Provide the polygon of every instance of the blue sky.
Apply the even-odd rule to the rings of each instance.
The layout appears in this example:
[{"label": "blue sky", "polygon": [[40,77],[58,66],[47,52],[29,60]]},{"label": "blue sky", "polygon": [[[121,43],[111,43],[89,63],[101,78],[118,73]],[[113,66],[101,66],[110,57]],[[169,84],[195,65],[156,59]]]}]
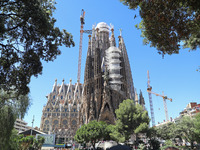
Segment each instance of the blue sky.
[{"label": "blue sky", "polygon": [[[74,84],[77,80],[78,60],[80,29],[80,17],[81,9],[85,9],[85,23],[84,30],[90,30],[94,24],[98,24],[100,22],[105,22],[108,24],[112,23],[115,30],[114,32],[117,43],[120,28],[122,28],[122,33],[126,46],[131,67],[134,85],[138,92],[138,94],[141,88],[146,103],[146,107],[150,114],[150,110],[148,94],[146,90],[147,86],[147,70],[149,70],[152,89],[155,93],[160,93],[164,92],[168,97],[173,99],[173,102],[167,101],[168,113],[170,117],[174,118],[178,116],[180,111],[184,109],[189,102],[200,102],[200,92],[199,88],[200,82],[200,72],[195,71],[200,65],[200,53],[199,49],[196,51],[188,52],[188,49],[181,49],[180,54],[166,55],[162,60],[162,56],[158,54],[156,49],[151,47],[148,45],[143,45],[142,39],[140,36],[140,30],[135,29],[135,25],[140,22],[140,17],[134,19],[135,13],[138,17],[138,11],[134,11],[129,9],[117,0],[72,0],[57,0],[56,9],[54,16],[57,19],[56,26],[61,29],[65,29],[73,35],[76,46],[69,48],[63,47],[65,46],[60,47],[62,53],[55,61],[47,63],[43,61],[43,74],[38,76],[38,78],[33,77],[31,78],[30,89],[30,95],[32,103],[24,119],[30,127],[33,116],[35,116],[34,126],[40,126],[40,122],[42,113],[43,106],[46,104],[47,100],[45,96],[49,94],[56,79],[60,85],[65,78],[65,83],[69,83],[70,78]],[[165,120],[165,116],[163,102],[162,98],[152,95],[154,110],[156,124]],[[81,81],[83,84],[84,70],[88,41],[88,35],[84,33],[83,40],[82,67],[81,74]]]}]

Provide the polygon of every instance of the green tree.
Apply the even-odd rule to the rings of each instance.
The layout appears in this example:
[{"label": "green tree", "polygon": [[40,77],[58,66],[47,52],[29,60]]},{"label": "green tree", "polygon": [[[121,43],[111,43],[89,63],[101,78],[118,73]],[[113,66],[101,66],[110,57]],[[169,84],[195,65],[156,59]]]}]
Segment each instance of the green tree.
[{"label": "green tree", "polygon": [[165,142],[165,146],[161,147],[161,150],[164,150],[169,147],[177,148],[172,140],[166,140]]},{"label": "green tree", "polygon": [[182,139],[185,139],[185,141],[190,143],[191,145],[192,150],[194,147],[193,143],[195,142],[193,141],[196,141],[195,127],[194,123],[194,119],[188,116],[185,116],[177,123],[177,127],[176,132],[180,134],[178,135],[180,135]]},{"label": "green tree", "polygon": [[104,124],[103,130],[104,134],[103,132],[103,137],[104,141],[109,140],[114,140],[114,141],[116,140],[112,138],[111,133],[113,133],[115,130],[115,125],[109,124],[108,126],[104,121],[105,126]]},{"label": "green tree", "polygon": [[168,140],[172,139],[176,137],[176,126],[175,124],[170,122],[170,123],[165,124],[160,126],[156,128],[156,136],[164,140]]},{"label": "green tree", "polygon": [[119,107],[120,108],[115,111],[117,120],[116,123],[116,129],[115,134],[111,134],[120,140],[128,141],[130,137],[131,134],[136,134],[144,132],[148,130],[148,127],[150,119],[149,119],[147,111],[144,111],[142,106],[138,104],[134,104],[134,101],[129,99],[128,99],[126,100],[125,100],[121,103],[120,103]]},{"label": "green tree", "polygon": [[28,136],[24,137],[20,135],[18,138],[19,138],[18,142],[19,148],[21,150],[37,150],[41,149],[42,145],[43,144],[45,140],[44,137],[38,136],[37,139],[33,136]]},{"label": "green tree", "polygon": [[1,126],[0,131],[0,149],[4,149],[3,148],[7,150],[8,149],[9,149],[8,145],[10,137],[12,133],[12,130],[14,126],[15,119],[16,119],[14,114],[14,110],[13,110],[12,106],[4,106],[0,108],[0,128]]},{"label": "green tree", "polygon": [[12,130],[14,126],[14,121],[15,123],[16,118],[23,118],[30,104],[30,100],[28,96],[29,95],[24,96],[20,95],[16,98],[8,99],[11,97],[16,97],[16,92],[8,93],[0,89],[0,128],[0,149],[10,149],[9,146],[9,140],[12,134]]},{"label": "green tree", "polygon": [[89,141],[88,137],[87,136],[86,125],[85,124],[81,126],[76,132],[76,134],[74,138],[76,142],[81,143],[81,144],[84,143],[88,143]]},{"label": "green tree", "polygon": [[0,80],[1,82],[0,89],[4,89],[4,91],[9,91],[14,89],[18,94],[18,95],[22,94],[23,95],[28,94],[29,90],[28,85],[32,76],[37,76],[42,73],[42,64],[41,60],[48,62],[48,61],[52,61],[62,52],[59,50],[59,46],[64,45],[67,47],[74,46],[73,38],[72,35],[65,30],[61,31],[61,30],[55,26],[56,19],[52,16],[55,9],[55,4],[54,0],[33,0],[29,1],[25,0],[5,0],[0,2]]},{"label": "green tree", "polygon": [[9,150],[19,150],[19,143],[20,137],[24,136],[22,135],[18,135],[18,131],[15,129],[13,129],[9,140],[9,145],[8,143]]},{"label": "green tree", "polygon": [[91,142],[92,146],[95,147],[95,143],[99,140],[104,137],[105,133],[106,125],[106,123],[100,122],[96,122],[98,121],[95,120],[91,121],[87,124],[80,126],[82,127],[78,129],[75,136],[75,140],[79,143],[86,143]]},{"label": "green tree", "polygon": [[128,6],[130,10],[131,9],[135,10],[139,8],[139,15],[141,16],[142,20],[140,24],[135,26],[142,31],[141,36],[144,37],[144,43],[152,46],[157,48],[158,52],[164,54],[178,54],[181,47],[181,42],[184,42],[183,47],[188,47],[192,50],[196,50],[200,45],[200,0],[175,0],[177,1],[169,0],[120,0],[123,4]]},{"label": "green tree", "polygon": [[194,122],[194,131],[196,135],[196,139],[197,143],[200,143],[200,113],[199,113],[197,114],[196,114]]},{"label": "green tree", "polygon": [[124,134],[120,133],[118,130],[118,126],[114,125],[113,126],[111,134],[110,132],[111,139],[120,143],[124,143],[125,142],[125,138]]},{"label": "green tree", "polygon": [[148,140],[149,138],[148,143],[150,148],[151,146],[153,150],[158,150],[160,147],[160,142],[158,140],[157,132],[157,128],[155,127],[151,127],[147,130],[146,135]]}]

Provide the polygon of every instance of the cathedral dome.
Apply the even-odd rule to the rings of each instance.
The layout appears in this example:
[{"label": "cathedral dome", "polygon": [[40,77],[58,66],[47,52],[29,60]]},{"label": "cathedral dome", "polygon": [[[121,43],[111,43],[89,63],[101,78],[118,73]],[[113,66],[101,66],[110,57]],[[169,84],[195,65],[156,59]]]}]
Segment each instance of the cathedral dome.
[{"label": "cathedral dome", "polygon": [[103,31],[108,32],[110,31],[110,27],[104,22],[101,22],[97,24],[96,28],[100,29],[99,30],[99,32]]}]

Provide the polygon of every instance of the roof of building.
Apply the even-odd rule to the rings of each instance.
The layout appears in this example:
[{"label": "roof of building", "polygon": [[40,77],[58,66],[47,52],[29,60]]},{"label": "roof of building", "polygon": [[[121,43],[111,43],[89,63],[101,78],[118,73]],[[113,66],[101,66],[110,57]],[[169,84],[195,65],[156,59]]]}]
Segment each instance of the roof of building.
[{"label": "roof of building", "polygon": [[96,28],[100,29],[99,30],[99,32],[104,31],[109,32],[110,31],[109,28],[110,28],[105,22],[101,22],[97,24]]},{"label": "roof of building", "polygon": [[26,136],[31,135],[31,130],[32,130],[32,135],[41,134],[47,134],[45,133],[35,129],[31,129],[27,129],[27,130],[21,132],[18,134],[22,134]]}]

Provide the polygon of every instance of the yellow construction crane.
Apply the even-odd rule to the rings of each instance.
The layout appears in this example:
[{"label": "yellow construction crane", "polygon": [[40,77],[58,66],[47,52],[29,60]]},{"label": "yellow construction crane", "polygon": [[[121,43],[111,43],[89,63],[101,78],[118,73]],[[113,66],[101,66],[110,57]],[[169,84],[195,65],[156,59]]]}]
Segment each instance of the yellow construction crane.
[{"label": "yellow construction crane", "polygon": [[[148,72],[148,84],[147,91],[149,94],[153,94],[157,96],[159,96],[163,98],[164,107],[165,113],[166,121],[169,121],[168,112],[167,107],[166,100],[170,100],[172,103],[172,98],[168,98],[168,97],[164,95],[164,91],[161,96],[161,94],[158,94],[154,92],[152,92],[152,88],[149,83],[150,83],[149,74],[149,70]],[[152,110],[153,113],[153,107],[151,108]]]}]

